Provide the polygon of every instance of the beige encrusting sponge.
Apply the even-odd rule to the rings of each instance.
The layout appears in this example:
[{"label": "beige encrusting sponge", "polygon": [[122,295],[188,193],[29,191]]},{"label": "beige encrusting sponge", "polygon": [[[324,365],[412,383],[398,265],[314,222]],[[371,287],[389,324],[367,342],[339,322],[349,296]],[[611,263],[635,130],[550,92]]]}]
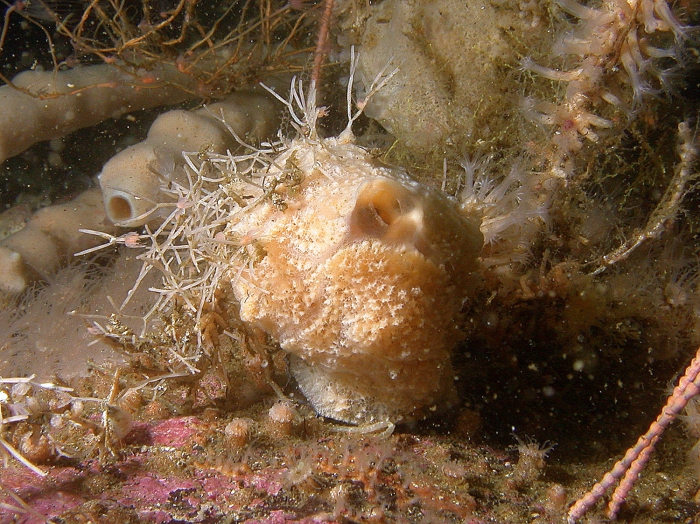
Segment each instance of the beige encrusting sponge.
[{"label": "beige encrusting sponge", "polygon": [[98,244],[102,241],[100,237],[79,232],[80,229],[98,230],[113,233],[117,230],[107,223],[102,204],[101,192],[96,187],[86,191],[70,202],[46,207],[35,213],[27,223],[24,228],[0,241],[0,290],[10,293],[22,292],[30,282],[48,277],[70,258],[73,254]]},{"label": "beige encrusting sponge", "polygon": [[37,142],[61,137],[75,130],[95,125],[111,117],[115,117],[127,112],[181,102],[193,96],[187,89],[193,89],[195,80],[169,65],[164,65],[131,74],[116,65],[101,64],[92,66],[83,66],[63,71],[24,71],[12,79],[13,86],[0,86],[0,107],[4,108],[0,114],[0,162],[25,150]]},{"label": "beige encrusting sponge", "polygon": [[381,165],[365,150],[341,138],[315,140],[302,138],[293,140],[286,151],[273,160],[265,176],[274,183],[277,197],[246,212],[224,232],[228,239],[248,242],[243,266],[232,266],[230,281],[240,305],[240,319],[271,334],[290,355],[291,370],[300,388],[320,415],[355,424],[393,423],[422,417],[431,411],[449,406],[455,397],[450,353],[460,338],[457,320],[463,305],[477,287],[478,257],[484,241],[477,222],[465,221],[450,198],[421,184],[402,171]]}]

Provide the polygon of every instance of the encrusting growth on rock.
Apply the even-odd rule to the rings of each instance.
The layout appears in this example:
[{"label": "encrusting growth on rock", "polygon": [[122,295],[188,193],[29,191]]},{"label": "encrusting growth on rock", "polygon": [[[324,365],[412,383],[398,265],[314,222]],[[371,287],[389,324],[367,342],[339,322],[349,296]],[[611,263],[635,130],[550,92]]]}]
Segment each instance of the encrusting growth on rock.
[{"label": "encrusting growth on rock", "polygon": [[46,207],[34,214],[23,229],[5,238],[0,240],[0,291],[8,293],[20,293],[33,281],[49,277],[75,253],[95,245],[95,236],[79,233],[79,229],[97,229],[109,232],[116,232],[116,228],[108,223],[102,204],[102,193],[96,189],[89,189],[70,202]]}]

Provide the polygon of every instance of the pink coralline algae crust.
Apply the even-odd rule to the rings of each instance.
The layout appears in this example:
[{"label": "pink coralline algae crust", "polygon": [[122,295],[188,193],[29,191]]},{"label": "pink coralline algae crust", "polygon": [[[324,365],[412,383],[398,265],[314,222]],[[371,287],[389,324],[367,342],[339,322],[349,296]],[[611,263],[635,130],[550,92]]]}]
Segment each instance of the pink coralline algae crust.
[{"label": "pink coralline algae crust", "polygon": [[276,510],[271,512],[267,518],[263,519],[249,519],[244,522],[244,524],[288,524],[292,523],[301,524],[319,524],[323,523],[327,524],[329,521],[324,518],[306,518],[299,520],[294,520],[294,515],[282,510]]},{"label": "pink coralline algae crust", "polygon": [[[43,467],[49,474],[43,478],[16,464],[3,469],[2,482],[5,489],[12,491],[38,514],[16,514],[8,508],[0,508],[0,524],[20,523],[29,524],[43,522],[39,515],[50,518],[64,515],[89,501],[102,501],[111,506],[122,508],[139,521],[163,523],[175,520],[194,522],[214,522],[232,507],[230,497],[242,488],[239,480],[211,470],[179,468],[176,461],[185,454],[195,459],[201,453],[196,450],[197,442],[205,437],[205,425],[198,417],[176,417],[151,424],[138,423],[125,442],[132,446],[122,460],[101,467],[96,460],[84,461],[69,467]],[[0,503],[16,507],[17,503],[7,494],[0,490]],[[251,484],[264,486],[264,480],[257,474],[255,479],[250,479]],[[166,464],[170,471],[162,471]]]},{"label": "pink coralline algae crust", "polygon": [[[48,476],[42,477],[12,461],[2,472],[0,492],[0,524],[37,524],[49,520],[60,524],[99,523],[212,524],[225,521],[249,524],[310,524],[354,521],[375,524],[433,522],[443,524],[473,524],[523,522],[533,512],[542,515],[543,523],[561,520],[566,504],[553,504],[549,493],[565,489],[553,480],[534,474],[529,482],[514,487],[513,478],[522,462],[518,452],[468,445],[451,436],[430,435],[424,437],[398,433],[388,437],[324,434],[313,417],[307,425],[310,436],[301,442],[295,435],[281,440],[264,433],[264,425],[257,425],[256,439],[242,449],[231,449],[226,443],[223,429],[231,420],[220,412],[212,412],[148,422],[138,422],[118,449],[102,450],[101,458],[62,460],[53,465],[41,464]],[[34,512],[22,512],[18,501],[10,496],[10,492],[23,500]]]},{"label": "pink coralline algae crust", "polygon": [[[239,489],[236,481],[217,473],[195,470],[191,476],[175,475],[167,477],[148,472],[148,464],[151,459],[150,453],[143,453],[130,458],[127,462],[119,462],[107,468],[95,468],[91,466],[84,470],[84,463],[75,467],[49,468],[49,474],[43,479],[18,467],[7,468],[3,473],[3,483],[37,512],[49,518],[58,516],[91,500],[115,502],[120,506],[135,513],[140,521],[163,523],[176,519],[194,522],[208,522],[213,518],[223,515],[228,507],[228,497]],[[31,524],[43,521],[36,516],[26,514],[19,517],[4,509],[0,513],[0,524],[21,523]],[[91,480],[101,478],[108,482],[123,476],[128,477],[122,483],[118,482],[99,492],[92,492]],[[8,496],[0,497],[1,502],[16,505]],[[220,508],[214,501],[222,503]]]},{"label": "pink coralline algae crust", "polygon": [[151,430],[152,444],[160,446],[182,447],[196,443],[194,441],[201,437],[205,426],[200,419],[194,416],[188,416],[169,419],[157,423]]},{"label": "pink coralline algae crust", "polygon": [[[20,495],[35,511],[42,515],[58,515],[82,504],[87,500],[84,496],[73,492],[72,483],[80,478],[80,473],[72,468],[52,470],[51,475],[44,479],[39,479],[34,473],[19,468],[7,468],[3,471],[2,480],[5,487]],[[21,523],[36,523],[43,522],[37,517],[26,515],[17,519],[17,515],[6,509],[0,508],[0,524]],[[0,492],[0,503],[5,503],[14,506],[18,505],[10,497]]]},{"label": "pink coralline algae crust", "polygon": [[253,487],[262,492],[264,492],[270,495],[277,495],[282,488],[282,484],[275,479],[275,473],[279,473],[278,472],[270,470],[267,475],[254,474],[248,479],[244,481],[246,487]]},{"label": "pink coralline algae crust", "polygon": [[[279,491],[279,486],[264,480],[259,474],[241,483],[241,479],[232,479],[216,472],[197,470],[187,478],[176,476],[166,478],[135,469],[136,463],[147,468],[148,453],[131,458],[128,464],[116,463],[114,469],[133,472],[124,482],[99,493],[90,493],[87,485],[91,476],[107,473],[92,467],[82,471],[80,467],[49,468],[49,475],[41,480],[29,471],[14,467],[6,469],[3,474],[3,481],[7,489],[11,489],[36,511],[38,515],[17,515],[6,509],[0,509],[0,524],[37,524],[43,522],[39,515],[51,518],[61,516],[64,522],[74,522],[65,518],[66,513],[88,502],[97,500],[124,510],[139,521],[162,524],[173,522],[192,522],[202,523],[217,522],[230,511],[240,510],[233,500],[243,484],[263,487],[268,486]],[[296,520],[294,513],[274,509],[265,518],[245,520],[246,524],[280,524],[329,522],[329,519],[307,518]],[[0,503],[15,505],[9,496],[0,496]],[[262,499],[257,499],[259,508],[264,510]]]},{"label": "pink coralline algae crust", "polygon": [[[168,503],[175,493],[190,493],[196,491],[202,485],[187,479],[177,478],[166,479],[158,477],[154,475],[135,476],[135,477],[126,481],[121,488],[122,496],[136,506],[153,507],[159,507]],[[192,503],[187,495],[178,499],[183,504],[189,504],[193,507],[196,506],[196,502]]]},{"label": "pink coralline algae crust", "polygon": [[[18,467],[4,468],[2,475],[3,485],[17,494],[36,511],[43,515],[58,515],[85,502],[87,498],[77,493],[73,492],[75,484],[80,481],[82,474],[75,468],[52,468],[48,477],[41,479],[27,469]],[[26,516],[17,520],[15,514],[9,512],[9,509],[0,509],[0,524],[8,524],[16,522],[27,523],[42,522],[35,517]],[[0,503],[4,503],[14,506],[18,506],[9,496],[0,492]]]}]

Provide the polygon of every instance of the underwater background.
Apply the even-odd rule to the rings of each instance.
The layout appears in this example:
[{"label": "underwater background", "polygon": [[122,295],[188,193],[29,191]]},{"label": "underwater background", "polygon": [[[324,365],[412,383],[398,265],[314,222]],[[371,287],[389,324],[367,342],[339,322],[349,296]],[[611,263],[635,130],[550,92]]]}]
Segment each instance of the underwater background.
[{"label": "underwater background", "polygon": [[[145,142],[154,120],[172,108],[194,113],[228,96],[266,97],[273,113],[251,104],[244,115],[266,131],[248,130],[220,152],[209,141],[172,161],[158,148],[146,170],[160,175],[158,218],[125,228],[104,221],[103,249],[73,248],[56,231],[81,229],[60,215],[40,226],[58,254],[48,273],[20,266],[29,283],[23,291],[1,292],[0,333],[0,522],[554,522],[565,522],[568,509],[646,432],[700,344],[698,278],[698,2],[594,2],[413,0],[293,2],[240,0],[221,5],[206,1],[117,1],[20,2],[6,5],[0,44],[0,137],[4,160],[0,177],[0,247],[9,258],[3,275],[33,248],[33,236],[17,236],[40,210],[74,204],[76,198],[98,187],[96,177],[116,154]],[[368,165],[402,174],[385,176],[417,190],[410,198],[376,194],[361,234],[392,244],[439,245],[448,252],[437,266],[465,259],[423,315],[420,348],[432,356],[404,359],[405,370],[429,360],[444,369],[449,383],[414,409],[384,410],[433,380],[432,371],[409,373],[403,394],[387,378],[368,385],[369,412],[391,414],[354,425],[341,414],[354,395],[333,387],[337,376],[366,377],[402,359],[385,349],[356,365],[363,344],[347,359],[299,353],[281,326],[247,316],[243,306],[264,284],[268,260],[294,260],[298,245],[274,259],[276,245],[262,231],[269,223],[254,216],[252,201],[278,218],[314,205],[319,224],[292,222],[302,241],[318,238],[304,230],[332,220],[322,211],[350,193],[306,193],[305,181],[317,179],[320,155],[307,170],[298,146],[331,151],[337,137],[346,156],[363,155]],[[678,421],[669,428],[617,516],[621,522],[695,522],[698,518],[698,407],[692,398]],[[149,109],[116,111],[65,136],[52,136],[48,105],[120,88],[157,98]],[[121,74],[97,86],[52,92],[51,74],[106,66]],[[434,197],[478,230],[456,247],[439,236],[453,227],[444,214],[428,223]],[[365,339],[410,302],[381,303],[371,322],[348,321]],[[207,249],[198,233],[235,238],[226,250]],[[331,277],[346,290],[361,271],[344,265]],[[197,281],[187,260],[202,260],[201,274],[223,275]],[[311,310],[302,286],[289,285],[292,297]],[[284,319],[297,312],[285,303],[269,306]],[[581,521],[595,522],[605,514],[602,502]],[[305,375],[298,358],[327,370]],[[16,80],[26,70],[37,74],[34,85]],[[314,106],[307,99],[312,78],[318,82]],[[368,309],[377,293],[371,286],[361,305]],[[26,99],[31,100],[17,118],[10,109]],[[27,148],[5,155],[15,140]],[[331,332],[326,322],[308,336]],[[190,178],[163,175],[170,167]],[[270,289],[288,292],[284,279]],[[242,293],[239,277],[254,284]],[[351,119],[352,140],[342,142]],[[425,320],[436,311],[443,324]],[[337,149],[329,162],[345,161]]]}]

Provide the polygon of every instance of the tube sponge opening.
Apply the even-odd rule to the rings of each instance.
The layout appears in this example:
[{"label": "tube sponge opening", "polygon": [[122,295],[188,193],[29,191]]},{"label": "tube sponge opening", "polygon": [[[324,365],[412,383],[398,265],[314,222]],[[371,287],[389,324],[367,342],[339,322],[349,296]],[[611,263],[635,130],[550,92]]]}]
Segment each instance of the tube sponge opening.
[{"label": "tube sponge opening", "polygon": [[417,206],[417,198],[406,188],[396,181],[385,179],[376,179],[364,183],[359,192],[355,206],[351,214],[349,226],[351,238],[373,237],[393,243],[414,243],[416,233],[420,228],[420,219],[422,214]]},{"label": "tube sponge opening", "polygon": [[114,194],[107,202],[107,213],[111,220],[116,223],[126,222],[127,221],[135,216],[131,205],[128,199],[123,196]]}]

